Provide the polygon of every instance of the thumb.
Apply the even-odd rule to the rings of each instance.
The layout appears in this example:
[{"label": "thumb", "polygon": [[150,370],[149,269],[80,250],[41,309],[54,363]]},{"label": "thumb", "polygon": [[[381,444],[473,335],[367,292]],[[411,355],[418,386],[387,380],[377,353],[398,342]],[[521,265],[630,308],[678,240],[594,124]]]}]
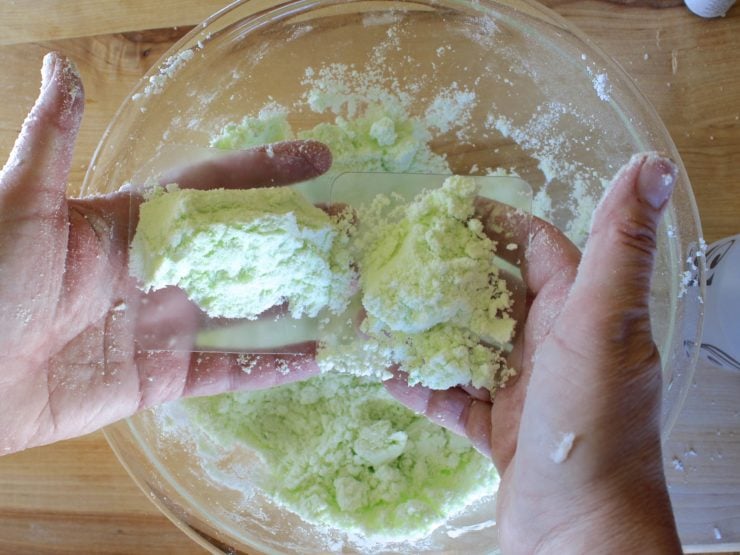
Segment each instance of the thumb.
[{"label": "thumb", "polygon": [[[3,312],[2,342],[0,348],[36,341],[43,345],[48,331],[43,323],[48,322],[61,291],[67,250],[67,228],[68,218],[65,195],[73,148],[82,115],[83,95],[79,76],[69,61],[54,52],[44,58],[40,95],[25,121],[8,161],[0,173],[0,281],[0,306],[17,308]],[[28,331],[30,321],[36,323],[36,336]]]},{"label": "thumb", "polygon": [[84,103],[84,94],[80,78],[74,65],[66,58],[55,52],[51,52],[44,57],[42,69],[42,82],[39,97],[27,117],[9,158],[0,175],[0,205],[11,206],[17,217],[58,214],[64,200],[74,144],[79,129]]},{"label": "thumb", "polygon": [[665,207],[672,193],[676,181],[677,167],[672,161],[655,153],[635,155],[617,174],[594,214],[591,231],[568,302],[583,306],[588,306],[599,315],[611,312],[616,308],[649,326],[648,315],[648,301],[656,248],[657,227]]},{"label": "thumb", "polygon": [[652,337],[649,308],[650,283],[656,250],[657,227],[675,184],[677,169],[673,162],[654,153],[635,155],[617,174],[595,212],[590,233],[573,286],[549,334],[538,348],[522,415],[516,456],[531,472],[534,467],[540,477],[553,473],[559,475],[559,482],[551,482],[555,491],[563,485],[563,474],[551,463],[558,454],[542,458],[542,445],[557,447],[563,445],[564,432],[573,431],[587,449],[577,449],[574,454],[582,463],[572,467],[568,478],[570,485],[589,483],[636,459],[623,459],[623,454],[658,445],[661,379],[659,354]]}]

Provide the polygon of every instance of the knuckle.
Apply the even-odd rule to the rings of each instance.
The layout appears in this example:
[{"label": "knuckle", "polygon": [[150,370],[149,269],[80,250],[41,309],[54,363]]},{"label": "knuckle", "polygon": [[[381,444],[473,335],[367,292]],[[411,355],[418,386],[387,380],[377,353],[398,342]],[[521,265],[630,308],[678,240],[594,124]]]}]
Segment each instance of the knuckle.
[{"label": "knuckle", "polygon": [[628,217],[618,221],[612,228],[618,242],[627,247],[637,251],[646,256],[652,256],[657,246],[657,235],[655,222],[648,220],[632,217]]}]

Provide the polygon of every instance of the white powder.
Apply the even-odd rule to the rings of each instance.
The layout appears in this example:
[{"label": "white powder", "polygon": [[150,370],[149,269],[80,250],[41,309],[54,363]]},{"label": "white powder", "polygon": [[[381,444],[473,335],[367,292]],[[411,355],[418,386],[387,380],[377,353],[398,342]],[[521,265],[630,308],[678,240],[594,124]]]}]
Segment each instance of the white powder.
[{"label": "white powder", "polygon": [[455,81],[451,86],[440,91],[427,109],[425,115],[425,120],[429,127],[438,129],[442,133],[448,132],[453,126],[460,127],[464,127],[470,122],[471,112],[475,105],[476,101],[476,94],[466,88],[460,88]]},{"label": "white powder", "polygon": [[562,434],[559,442],[553,451],[552,450],[549,456],[550,460],[556,464],[561,464],[567,459],[572,449],[576,435],[572,432]]},{"label": "white powder", "polygon": [[[382,541],[407,541],[421,538],[470,503],[490,494],[498,484],[498,475],[489,460],[475,451],[468,441],[434,424],[395,401],[381,384],[351,376],[323,375],[308,380],[267,390],[192,399],[181,402],[189,413],[188,436],[196,439],[199,450],[209,459],[214,451],[229,453],[239,445],[246,445],[258,451],[265,462],[262,472],[252,474],[258,486],[268,492],[278,504],[298,513],[307,521],[323,526],[330,526]],[[231,487],[242,490],[246,484],[235,483]],[[209,469],[219,469],[217,464],[208,464]],[[228,475],[216,478],[223,483]]]},{"label": "white powder", "polygon": [[[699,262],[702,261],[705,263],[708,246],[703,237],[700,237],[697,246],[690,250],[685,262],[686,269],[681,273],[679,285],[678,299],[682,298],[686,295],[690,288],[698,287],[699,283],[698,270],[699,272]],[[699,296],[698,301],[703,304],[703,300]]]},{"label": "white powder", "polygon": [[[483,234],[483,224],[473,216],[478,187],[474,178],[454,176],[446,179],[442,187],[421,193],[412,203],[380,214],[379,209],[390,204],[390,199],[381,196],[373,207],[358,210],[363,232],[356,240],[360,250],[356,255],[359,262],[362,290],[362,303],[368,315],[361,327],[409,377],[409,383],[421,383],[433,389],[443,389],[466,384],[493,389],[506,381],[512,372],[505,365],[501,350],[483,346],[481,342],[503,346],[512,338],[515,322],[510,316],[511,296],[494,262],[495,244]],[[346,371],[353,372],[353,368],[347,365]]]},{"label": "white powder", "polygon": [[195,303],[212,317],[253,318],[270,308],[287,302],[293,318],[299,318],[304,314],[314,318],[326,306],[336,313],[345,309],[353,292],[354,277],[346,244],[347,238],[336,229],[326,213],[312,205],[296,191],[288,188],[266,188],[242,190],[181,190],[170,186],[166,192],[161,190],[141,205],[139,222],[131,245],[130,270],[146,292],[174,285],[182,289]]},{"label": "white powder", "polygon": [[458,528],[449,530],[446,532],[449,537],[453,538],[457,538],[471,531],[481,530],[492,527],[496,525],[496,520],[491,519],[477,524],[465,526]]},{"label": "white powder", "polygon": [[165,60],[159,68],[158,73],[149,77],[149,82],[145,87],[143,93],[137,93],[132,96],[132,100],[140,100],[141,98],[159,94],[163,91],[166,84],[186,63],[194,57],[194,50],[184,50],[178,54],[171,56]]},{"label": "white powder", "polygon": [[[570,216],[564,226],[566,235],[577,245],[582,247],[588,234],[592,215],[599,200],[608,183],[606,179],[600,176],[591,168],[586,167],[578,161],[572,161],[571,153],[574,146],[573,140],[561,128],[561,121],[578,116],[573,107],[554,102],[541,104],[525,123],[517,125],[511,119],[493,112],[488,113],[485,127],[495,129],[505,137],[510,138],[538,161],[538,167],[545,177],[544,187],[535,192],[533,199],[533,214],[547,220],[552,220],[555,211],[567,210]],[[570,187],[567,201],[553,204],[547,187],[554,182],[568,183]]]},{"label": "white powder", "polygon": [[611,85],[609,82],[608,77],[606,73],[600,73],[593,76],[593,87],[596,92],[598,97],[603,101],[609,101],[611,97]]}]

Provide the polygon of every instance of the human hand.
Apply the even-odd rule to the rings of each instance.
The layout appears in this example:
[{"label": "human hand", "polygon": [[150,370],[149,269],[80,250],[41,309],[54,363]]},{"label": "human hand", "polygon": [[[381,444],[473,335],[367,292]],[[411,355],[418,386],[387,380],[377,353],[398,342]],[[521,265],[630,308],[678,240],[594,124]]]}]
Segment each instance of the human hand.
[{"label": "human hand", "polygon": [[[582,260],[576,247],[551,225],[534,218],[531,239],[522,268],[530,299],[527,318],[515,341],[512,359],[523,361],[518,380],[497,392],[493,403],[460,389],[433,391],[405,385],[402,376],[388,382],[388,390],[405,404],[458,433],[467,435],[480,450],[491,455],[502,476],[498,499],[499,542],[506,553],[681,553],[663,474],[660,438],[660,408],[662,389],[660,358],[651,333],[648,302],[655,250],[657,225],[675,183],[676,165],[651,153],[635,156],[619,173],[597,209]],[[488,225],[488,212],[478,214]]]},{"label": "human hand", "polygon": [[[156,329],[179,317],[195,326],[196,313],[154,313],[140,302],[141,296],[127,270],[128,236],[132,195],[127,191],[82,199],[66,199],[66,187],[72,154],[83,111],[84,95],[79,75],[69,61],[54,52],[44,58],[41,93],[25,122],[8,162],[0,174],[0,338],[0,455],[87,433],[148,407],[185,396],[213,394],[229,390],[259,388],[305,378],[318,371],[309,351],[302,347],[302,356],[261,355],[249,374],[241,371],[245,361],[232,355],[182,352],[148,352],[136,344],[137,339],[146,335],[146,327]],[[263,148],[245,151],[168,175],[184,187],[254,187],[286,184],[315,177],[330,168],[331,156],[326,147],[313,141],[276,144],[269,155]],[[163,301],[175,307],[183,306],[175,292],[163,290]],[[292,369],[287,375],[275,370],[287,363]]]}]

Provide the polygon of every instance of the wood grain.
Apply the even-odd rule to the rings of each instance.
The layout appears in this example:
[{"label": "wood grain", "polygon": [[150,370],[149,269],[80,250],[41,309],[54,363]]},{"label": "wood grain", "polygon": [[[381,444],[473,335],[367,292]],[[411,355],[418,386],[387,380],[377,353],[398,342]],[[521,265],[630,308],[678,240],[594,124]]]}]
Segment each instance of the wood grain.
[{"label": "wood grain", "polygon": [[[736,7],[725,19],[701,21],[681,7],[662,10],[615,5],[591,0],[550,0],[550,6],[585,32],[598,46],[617,60],[656,107],[676,143],[691,180],[701,212],[707,242],[740,232],[740,62],[740,10]],[[45,52],[57,49],[77,61],[86,87],[87,106],[70,180],[72,193],[79,187],[91,154],[112,115],[142,74],[191,26],[222,5],[221,1],[193,0],[133,1],[39,0],[35,2],[0,0],[0,64],[4,74],[0,87],[0,152],[8,152],[38,91],[40,60]],[[151,505],[116,461],[100,434],[0,458],[0,554],[117,554],[204,553]],[[740,514],[740,376],[702,367],[665,454],[672,495],[683,537],[696,550],[740,550]],[[715,526],[722,532],[722,540],[714,539]],[[674,457],[680,460],[683,470],[674,467]]]},{"label": "wood grain", "polygon": [[189,31],[190,27],[181,27],[177,30],[160,29],[143,32],[85,37],[60,41],[50,41],[38,43],[11,45],[0,47],[0,67],[4,67],[4,78],[0,86],[1,98],[13,100],[0,106],[0,152],[8,152],[20,130],[25,114],[32,105],[38,93],[40,82],[40,64],[44,54],[51,50],[58,50],[74,60],[82,76],[86,95],[86,107],[70,176],[70,193],[75,194],[81,184],[90,159],[104,130],[122,102],[129,94],[139,79],[178,39]]},{"label": "wood grain", "polygon": [[562,3],[557,6],[558,12],[581,29],[603,50],[618,61],[658,111],[678,148],[692,184],[700,211],[706,240],[712,242],[725,236],[740,233],[740,176],[737,170],[740,166],[740,61],[737,56],[740,48],[740,10],[737,6],[724,18],[709,21],[693,16],[684,8],[657,10],[631,8],[591,1]]},{"label": "wood grain", "polygon": [[0,459],[0,555],[32,554],[37,555],[96,554],[201,555],[205,552],[178,529],[148,501],[114,456],[100,432],[88,436],[24,452]]},{"label": "wood grain", "polygon": [[222,0],[112,0],[21,0],[15,1],[3,0],[0,4],[0,44],[23,44],[45,41],[168,27],[195,25],[229,3]]}]

